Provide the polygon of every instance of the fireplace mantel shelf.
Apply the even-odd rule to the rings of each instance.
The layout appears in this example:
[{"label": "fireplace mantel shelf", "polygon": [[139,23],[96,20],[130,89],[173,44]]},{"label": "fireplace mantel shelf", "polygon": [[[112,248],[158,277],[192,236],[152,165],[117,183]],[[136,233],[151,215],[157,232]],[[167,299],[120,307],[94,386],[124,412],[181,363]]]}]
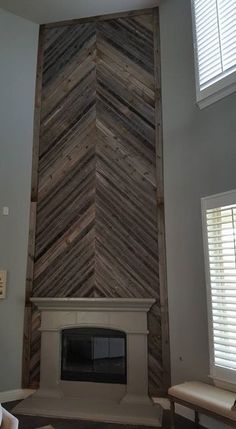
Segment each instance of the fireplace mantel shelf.
[{"label": "fireplace mantel shelf", "polygon": [[105,311],[103,310],[112,311],[133,311],[133,312],[137,311],[148,312],[149,310],[155,302],[155,299],[147,298],[47,298],[35,297],[30,299],[38,308],[39,310],[50,311],[48,310],[60,311],[64,310],[66,311],[70,309],[76,310],[91,311]]}]

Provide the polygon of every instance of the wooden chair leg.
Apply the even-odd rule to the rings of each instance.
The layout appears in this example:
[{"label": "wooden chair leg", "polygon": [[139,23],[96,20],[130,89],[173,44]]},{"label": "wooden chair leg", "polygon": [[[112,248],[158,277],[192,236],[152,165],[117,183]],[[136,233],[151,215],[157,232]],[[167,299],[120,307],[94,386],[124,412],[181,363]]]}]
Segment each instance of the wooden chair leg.
[{"label": "wooden chair leg", "polygon": [[170,403],[170,411],[171,425],[171,429],[175,429],[175,402],[171,400]]},{"label": "wooden chair leg", "polygon": [[200,422],[199,418],[199,414],[196,410],[195,413],[195,425],[198,429],[199,428],[199,424]]}]

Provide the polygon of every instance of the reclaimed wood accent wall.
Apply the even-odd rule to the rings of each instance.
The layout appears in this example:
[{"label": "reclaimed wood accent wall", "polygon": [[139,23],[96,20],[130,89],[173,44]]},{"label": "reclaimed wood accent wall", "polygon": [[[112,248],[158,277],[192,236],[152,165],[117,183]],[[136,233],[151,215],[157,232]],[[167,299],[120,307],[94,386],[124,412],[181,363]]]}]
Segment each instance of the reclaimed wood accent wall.
[{"label": "reclaimed wood accent wall", "polygon": [[52,297],[152,297],[156,300],[149,317],[149,390],[153,396],[167,389],[169,381],[167,303],[165,285],[165,254],[163,234],[162,153],[161,130],[160,73],[158,9],[148,11],[76,22],[46,26],[41,29],[41,40],[42,54],[39,58],[39,74],[42,69],[42,82],[40,96],[36,106],[41,112],[40,118],[36,117],[36,130],[39,123],[39,137],[35,142],[32,201],[32,218],[27,290],[24,367],[24,384],[34,386],[38,384],[40,367],[40,335],[38,331],[40,316],[35,308],[30,309],[29,296]]}]

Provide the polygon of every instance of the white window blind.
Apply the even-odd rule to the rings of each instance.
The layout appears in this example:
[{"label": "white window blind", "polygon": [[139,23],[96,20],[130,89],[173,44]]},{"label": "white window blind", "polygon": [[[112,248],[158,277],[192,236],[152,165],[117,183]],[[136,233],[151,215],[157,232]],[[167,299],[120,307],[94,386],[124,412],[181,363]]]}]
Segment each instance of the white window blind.
[{"label": "white window blind", "polygon": [[[208,299],[209,323],[211,359],[213,367],[213,375],[220,375],[222,379],[224,371],[229,372],[236,371],[236,192],[233,192],[203,199],[203,224],[205,247]],[[218,366],[220,371],[216,371]]]},{"label": "white window blind", "polygon": [[236,71],[236,0],[192,0],[193,4],[194,36],[195,41],[197,74],[199,91],[203,91],[212,85],[228,76]]}]

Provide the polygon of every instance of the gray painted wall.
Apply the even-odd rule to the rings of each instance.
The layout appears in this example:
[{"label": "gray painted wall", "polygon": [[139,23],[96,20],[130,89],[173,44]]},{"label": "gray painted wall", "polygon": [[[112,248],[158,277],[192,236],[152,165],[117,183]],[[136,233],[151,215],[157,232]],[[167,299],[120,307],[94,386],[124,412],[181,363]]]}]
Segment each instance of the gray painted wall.
[{"label": "gray painted wall", "polygon": [[93,16],[139,9],[154,7],[158,5],[159,0],[81,0],[42,0],[38,1],[24,0],[0,0],[0,7],[1,7],[35,22],[42,24],[65,20],[75,19],[84,17]]},{"label": "gray painted wall", "polygon": [[202,110],[195,105],[195,89],[190,0],[162,0],[160,10],[162,65],[163,114],[164,128],[164,157],[167,259],[170,325],[171,356],[172,384],[194,379],[208,382],[208,345],[206,303],[200,204],[200,197],[229,190],[236,189],[236,93]]},{"label": "gray painted wall", "polygon": [[[0,268],[8,270],[7,298],[0,303],[0,392],[21,387],[21,368],[24,306],[26,264],[28,235],[32,148],[34,99],[37,52],[38,26],[34,24],[0,9],[0,150]],[[2,216],[2,206],[9,206],[11,214],[7,217]]]},{"label": "gray painted wall", "polygon": [[[195,104],[195,91],[190,0],[163,0],[160,7],[161,24],[162,74],[164,137],[164,154],[168,284],[169,294],[172,384],[192,379],[208,381],[208,348],[205,285],[200,206],[200,197],[236,188],[236,122],[235,118],[236,104],[236,93],[201,111]],[[0,335],[1,343],[0,366],[0,391],[20,388],[24,294],[29,206],[33,105],[36,58],[37,26],[0,10],[0,51],[1,57],[0,80],[0,143],[1,147],[0,168],[0,209],[4,205],[10,205],[10,218],[0,217],[0,266],[9,269],[8,297],[4,302],[0,302]],[[7,59],[2,64],[2,58]]]}]

